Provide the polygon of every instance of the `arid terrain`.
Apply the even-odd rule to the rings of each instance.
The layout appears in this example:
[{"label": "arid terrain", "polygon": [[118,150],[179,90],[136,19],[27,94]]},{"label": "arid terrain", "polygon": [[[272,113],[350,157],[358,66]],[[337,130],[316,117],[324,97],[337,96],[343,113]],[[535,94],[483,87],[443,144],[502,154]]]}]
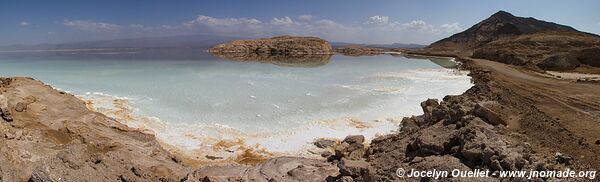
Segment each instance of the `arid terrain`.
[{"label": "arid terrain", "polygon": [[[0,181],[247,181],[436,181],[432,179],[400,178],[396,176],[397,168],[425,170],[471,170],[480,169],[493,171],[510,170],[600,170],[600,84],[593,82],[560,79],[540,75],[546,70],[555,70],[554,60],[563,61],[570,64],[557,64],[562,71],[585,71],[594,73],[598,62],[598,36],[581,32],[569,27],[528,18],[520,18],[501,11],[464,32],[435,43],[428,48],[403,50],[407,54],[451,56],[462,62],[461,69],[470,71],[474,86],[461,95],[446,96],[442,101],[428,99],[422,102],[423,114],[404,118],[398,132],[379,137],[369,142],[359,135],[348,136],[342,141],[316,140],[315,145],[329,150],[322,153],[323,159],[310,159],[294,157],[279,157],[249,165],[233,164],[214,166],[208,165],[198,166],[163,149],[153,136],[127,127],[101,114],[87,110],[84,102],[67,93],[61,92],[30,78],[0,78]],[[527,179],[501,179],[493,178],[460,178],[438,179],[442,181],[527,181]],[[597,179],[569,178],[570,181],[592,181]],[[547,54],[557,50],[559,59]],[[534,181],[566,180],[565,179],[534,179]]]}]

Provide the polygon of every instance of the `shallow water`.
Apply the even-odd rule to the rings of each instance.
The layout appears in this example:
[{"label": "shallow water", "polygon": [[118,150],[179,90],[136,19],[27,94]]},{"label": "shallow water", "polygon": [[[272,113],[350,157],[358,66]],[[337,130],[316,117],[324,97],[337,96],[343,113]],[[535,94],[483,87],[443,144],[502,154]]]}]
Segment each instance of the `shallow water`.
[{"label": "shallow water", "polygon": [[[145,59],[110,57],[100,57],[95,54],[74,57],[55,57],[48,59],[43,56],[13,57],[0,57],[0,75],[5,76],[26,76],[35,78],[60,89],[68,91],[90,102],[89,106],[130,126],[145,129],[153,133],[172,150],[200,158],[206,154],[226,158],[237,155],[239,150],[250,148],[266,151],[270,154],[306,155],[306,150],[311,148],[310,142],[319,137],[341,138],[349,134],[365,134],[369,139],[376,135],[396,131],[401,117],[422,113],[419,103],[428,98],[441,98],[446,95],[460,94],[473,85],[466,73],[441,67],[439,58],[434,62],[424,59],[411,59],[386,55],[362,57],[333,56],[327,64],[315,67],[286,67],[263,63],[227,61],[209,56],[191,59]],[[135,54],[129,52],[116,54]]]}]

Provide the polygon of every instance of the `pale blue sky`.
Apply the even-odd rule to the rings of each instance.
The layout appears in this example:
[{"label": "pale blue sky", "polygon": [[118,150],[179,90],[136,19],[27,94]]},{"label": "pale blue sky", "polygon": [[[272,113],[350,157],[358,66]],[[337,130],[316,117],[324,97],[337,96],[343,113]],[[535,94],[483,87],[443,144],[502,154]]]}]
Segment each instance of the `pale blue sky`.
[{"label": "pale blue sky", "polygon": [[0,4],[0,45],[15,44],[54,43],[91,40],[197,34],[215,34],[260,37],[284,34],[320,36],[329,40],[360,43],[414,43],[427,44],[461,31],[486,18],[499,10],[504,10],[519,16],[532,17],[571,26],[579,30],[599,34],[600,30],[600,1],[587,0],[573,1],[556,1],[546,0],[524,1],[465,0],[447,1],[443,0],[409,1],[387,0],[319,0],[291,1],[258,0],[254,1],[244,0],[195,1],[191,0],[165,1],[153,0],[140,1],[126,0],[91,0],[87,1],[65,0],[48,1],[40,0],[3,0]]}]

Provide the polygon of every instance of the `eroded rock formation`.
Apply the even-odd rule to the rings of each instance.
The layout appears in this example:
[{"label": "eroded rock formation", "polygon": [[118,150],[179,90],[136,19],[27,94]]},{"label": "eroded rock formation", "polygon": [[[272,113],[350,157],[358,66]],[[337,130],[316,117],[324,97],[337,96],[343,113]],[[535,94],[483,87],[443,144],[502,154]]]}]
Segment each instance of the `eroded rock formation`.
[{"label": "eroded rock formation", "polygon": [[316,37],[307,37],[285,36],[277,36],[277,37],[257,39],[253,40],[236,40],[228,43],[220,44],[210,49],[209,52],[217,54],[236,53],[270,54],[293,55],[326,55],[333,54],[331,46],[327,41]]},{"label": "eroded rock formation", "polygon": [[282,66],[303,67],[314,67],[327,64],[333,53],[331,45],[325,40],[315,37],[278,36],[278,37],[249,40],[236,40],[228,43],[220,44],[208,50],[210,52],[214,55],[225,59],[237,61],[253,61],[274,64]]}]

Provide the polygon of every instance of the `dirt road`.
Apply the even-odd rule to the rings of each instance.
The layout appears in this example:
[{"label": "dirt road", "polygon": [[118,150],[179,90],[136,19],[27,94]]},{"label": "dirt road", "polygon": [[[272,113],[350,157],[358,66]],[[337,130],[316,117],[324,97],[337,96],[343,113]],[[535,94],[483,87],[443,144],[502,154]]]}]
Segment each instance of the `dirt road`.
[{"label": "dirt road", "polygon": [[556,122],[548,122],[546,117],[530,116],[523,117],[520,113],[505,113],[517,118],[508,128],[528,136],[526,140],[537,146],[542,151],[552,155],[557,152],[565,153],[571,156],[584,167],[591,167],[600,170],[600,143],[600,98],[600,84],[584,83],[541,77],[529,70],[492,61],[479,59],[471,59],[475,65],[488,70],[494,74],[494,81],[503,89],[507,89],[524,98],[543,114]]}]

